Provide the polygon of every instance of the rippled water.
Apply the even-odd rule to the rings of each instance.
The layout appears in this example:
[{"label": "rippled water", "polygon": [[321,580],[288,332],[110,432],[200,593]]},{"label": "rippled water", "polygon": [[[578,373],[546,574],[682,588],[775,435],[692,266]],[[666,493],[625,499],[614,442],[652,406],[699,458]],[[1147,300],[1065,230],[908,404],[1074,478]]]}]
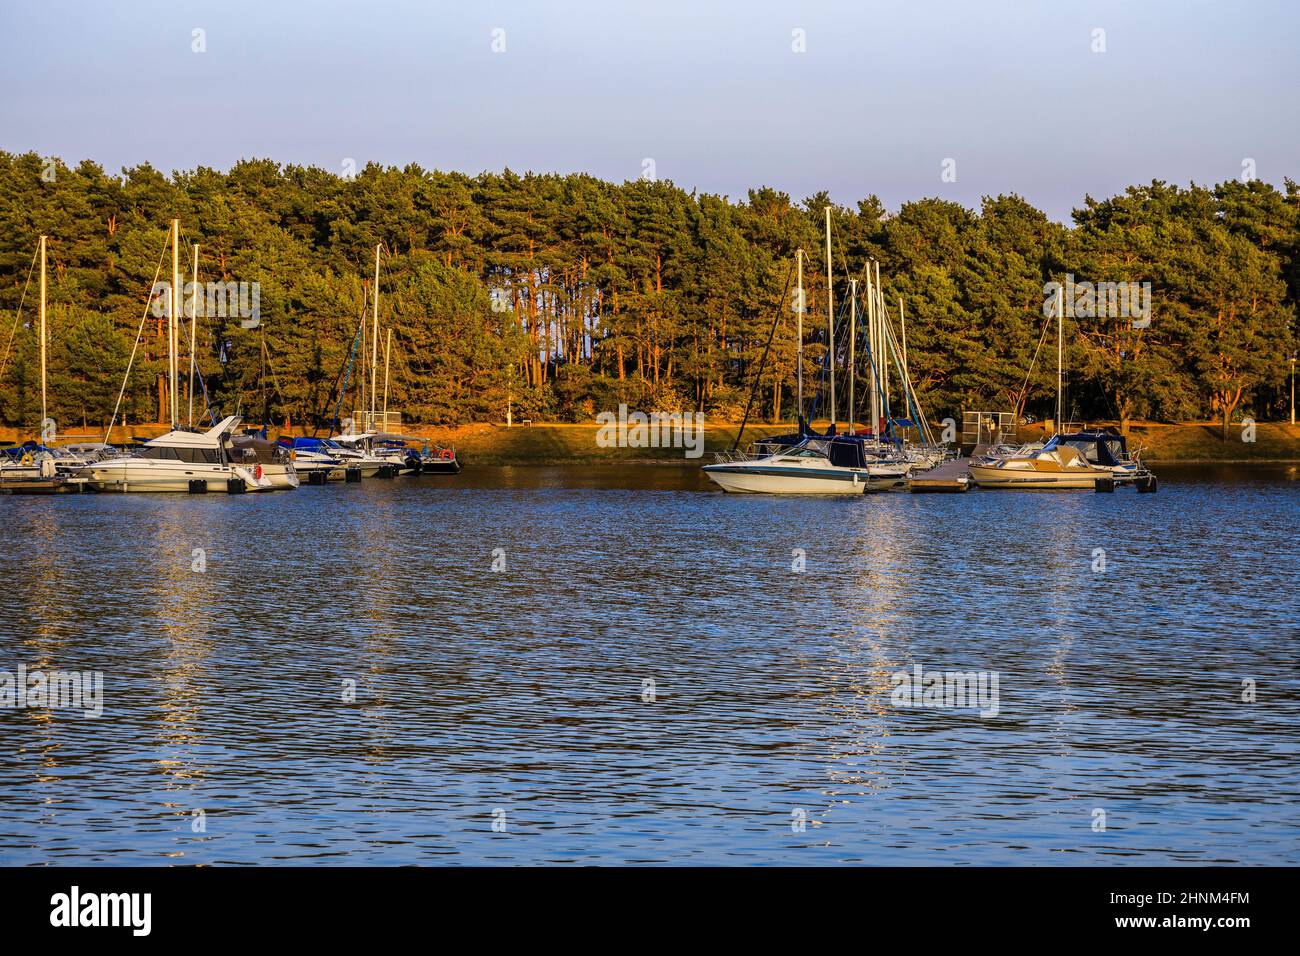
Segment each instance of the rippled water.
[{"label": "rippled water", "polygon": [[[889,494],[830,500],[721,495],[694,468],[646,467],[470,469],[458,478],[403,478],[264,495],[0,497],[0,666],[104,672],[104,714],[97,719],[66,710],[0,709],[0,863],[532,863],[549,861],[707,863],[1300,863],[1299,482],[1295,468],[1163,472],[1160,494],[976,492],[956,496]],[[998,672],[998,713],[894,706],[891,675],[919,664],[928,669]]]}]

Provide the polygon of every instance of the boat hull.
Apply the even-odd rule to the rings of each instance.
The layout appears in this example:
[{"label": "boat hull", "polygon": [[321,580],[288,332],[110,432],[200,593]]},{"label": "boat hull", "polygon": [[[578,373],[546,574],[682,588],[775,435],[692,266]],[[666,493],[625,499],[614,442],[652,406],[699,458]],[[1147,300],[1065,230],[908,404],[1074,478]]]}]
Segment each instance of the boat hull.
[{"label": "boat hull", "polygon": [[266,476],[259,480],[247,468],[227,465],[198,465],[172,461],[123,458],[87,466],[80,475],[87,479],[87,486],[92,490],[104,492],[161,492],[182,493],[189,492],[191,481],[202,480],[208,482],[208,490],[214,492],[225,491],[229,480],[233,478],[244,479],[247,491],[270,490],[273,482]]},{"label": "boat hull", "polygon": [[270,481],[272,490],[289,490],[298,488],[300,484],[300,478],[294,465],[276,464],[267,464],[262,466],[263,477]]},{"label": "boat hull", "polygon": [[796,495],[852,495],[882,490],[901,484],[906,478],[900,474],[873,475],[865,469],[780,468],[776,467],[719,464],[704,466],[704,473],[725,491],[733,493]]},{"label": "boat hull", "polygon": [[459,462],[453,459],[449,460],[445,459],[423,459],[421,465],[420,474],[458,474],[461,470],[461,466]]},{"label": "boat hull", "polygon": [[969,476],[980,489],[1063,490],[1094,490],[1098,478],[1107,475],[1104,471],[1075,469],[1055,471],[1032,469],[1020,469],[973,464],[969,465]]}]

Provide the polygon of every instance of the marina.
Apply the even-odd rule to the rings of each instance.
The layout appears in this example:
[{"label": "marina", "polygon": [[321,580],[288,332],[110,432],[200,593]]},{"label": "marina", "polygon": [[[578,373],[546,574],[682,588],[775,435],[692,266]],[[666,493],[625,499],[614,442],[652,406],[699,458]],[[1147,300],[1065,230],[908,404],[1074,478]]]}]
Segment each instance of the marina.
[{"label": "marina", "polygon": [[1203,937],[1229,948],[1286,922],[1277,871],[1300,866],[1300,175],[1300,131],[1285,107],[1300,84],[1300,5],[1054,4],[525,3],[100,3],[6,4],[0,23],[0,707],[0,897],[14,950],[81,941],[343,946],[428,927],[430,902],[494,930],[505,907],[530,941],[583,932],[589,913],[677,930],[686,884],[762,883],[753,903],[857,932],[862,921],[818,919],[825,900],[849,900],[960,947],[976,926],[1009,940]]}]

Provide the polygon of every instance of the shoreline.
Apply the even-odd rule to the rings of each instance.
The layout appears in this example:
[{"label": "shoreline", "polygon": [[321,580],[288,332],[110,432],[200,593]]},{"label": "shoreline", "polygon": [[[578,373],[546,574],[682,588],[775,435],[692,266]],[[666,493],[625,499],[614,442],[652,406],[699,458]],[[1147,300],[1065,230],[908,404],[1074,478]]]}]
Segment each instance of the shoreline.
[{"label": "shoreline", "polygon": [[[602,426],[595,422],[518,424],[484,423],[450,426],[409,424],[402,427],[401,434],[443,446],[453,446],[465,464],[557,466],[611,464],[664,465],[704,465],[714,460],[714,454],[728,450],[736,440],[740,423],[721,423],[704,426],[699,444],[689,450],[699,452],[691,458],[679,437],[675,447],[603,447],[596,441]],[[1217,425],[1203,422],[1169,424],[1144,422],[1131,424],[1128,439],[1130,450],[1142,448],[1144,459],[1153,465],[1230,466],[1300,464],[1300,425],[1261,423],[1254,426],[1254,441],[1221,440]],[[169,429],[159,422],[114,427],[111,441],[123,444],[134,437],[153,438]],[[741,446],[760,438],[789,433],[796,427],[792,422],[747,424]],[[103,440],[103,431],[84,427],[60,438],[56,444]],[[31,436],[30,431],[0,427],[0,441],[20,443]],[[1040,441],[1045,433],[1041,424],[1021,427],[1018,441]],[[310,434],[310,431],[291,427],[272,427],[268,430],[272,440],[283,434]],[[1232,425],[1229,435],[1243,435],[1240,424]]]}]

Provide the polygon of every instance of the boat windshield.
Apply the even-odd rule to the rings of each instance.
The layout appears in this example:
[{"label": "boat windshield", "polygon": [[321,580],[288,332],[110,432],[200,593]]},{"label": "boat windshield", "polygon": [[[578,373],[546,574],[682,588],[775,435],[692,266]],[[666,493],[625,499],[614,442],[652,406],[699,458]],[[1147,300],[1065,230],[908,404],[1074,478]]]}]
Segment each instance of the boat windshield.
[{"label": "boat windshield", "polygon": [[1099,463],[1099,456],[1096,442],[1078,440],[1065,442],[1066,445],[1075,449],[1085,458],[1091,463]]},{"label": "boat windshield", "polygon": [[828,442],[810,439],[800,445],[780,453],[782,457],[817,458],[827,458],[829,453]]}]

